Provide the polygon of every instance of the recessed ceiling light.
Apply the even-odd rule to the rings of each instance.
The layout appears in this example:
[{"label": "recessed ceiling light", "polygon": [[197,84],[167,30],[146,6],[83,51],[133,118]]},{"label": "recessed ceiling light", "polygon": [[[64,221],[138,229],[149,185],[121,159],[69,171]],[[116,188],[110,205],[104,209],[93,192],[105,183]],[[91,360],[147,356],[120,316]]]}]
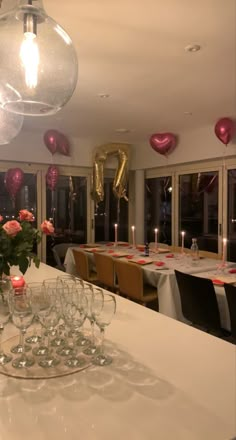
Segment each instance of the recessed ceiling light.
[{"label": "recessed ceiling light", "polygon": [[200,50],[201,50],[201,46],[198,44],[189,44],[191,45],[187,45],[185,48],[185,51],[190,52],[196,52]]},{"label": "recessed ceiling light", "polygon": [[110,95],[105,93],[100,93],[98,96],[103,99],[106,99],[110,97]]},{"label": "recessed ceiling light", "polygon": [[129,129],[125,128],[118,128],[114,130],[118,133],[128,133],[131,131]]}]

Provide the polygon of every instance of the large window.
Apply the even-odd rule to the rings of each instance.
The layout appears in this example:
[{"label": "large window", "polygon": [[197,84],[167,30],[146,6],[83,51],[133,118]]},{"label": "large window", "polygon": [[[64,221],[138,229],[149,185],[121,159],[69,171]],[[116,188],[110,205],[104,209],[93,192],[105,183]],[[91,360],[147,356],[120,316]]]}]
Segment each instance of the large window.
[{"label": "large window", "polygon": [[[186,174],[179,176],[179,231],[185,231],[185,246],[190,247],[193,236],[197,238],[199,248],[218,253],[218,172],[198,172],[200,173]],[[179,235],[179,245],[180,243],[180,233]]]},{"label": "large window", "polygon": [[171,244],[172,239],[171,235],[172,215],[172,181],[171,177],[157,177],[155,178],[145,179],[145,237],[148,242],[154,242],[154,229],[157,228],[159,229],[158,241],[164,243]]},{"label": "large window", "polygon": [[51,191],[48,187],[46,192],[47,204],[47,218],[53,222],[55,229],[55,236],[51,237],[47,236],[47,263],[53,265],[55,264],[51,250],[51,249],[55,244],[72,242],[75,243],[85,243],[87,240],[87,177],[67,176],[60,175],[57,182],[56,191]]},{"label": "large window", "polygon": [[231,169],[233,170],[228,170],[228,217],[227,215],[228,221],[228,260],[232,261],[236,261],[236,169]]}]

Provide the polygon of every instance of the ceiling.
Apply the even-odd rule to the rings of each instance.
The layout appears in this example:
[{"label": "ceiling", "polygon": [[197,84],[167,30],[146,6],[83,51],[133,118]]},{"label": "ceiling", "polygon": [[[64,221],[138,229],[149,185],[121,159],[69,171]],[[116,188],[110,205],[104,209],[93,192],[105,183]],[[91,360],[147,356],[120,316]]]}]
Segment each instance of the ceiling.
[{"label": "ceiling", "polygon": [[[226,116],[236,117],[236,0],[230,0],[118,0],[44,0],[44,7],[48,14],[64,27],[71,37],[77,50],[79,62],[79,77],[76,91],[67,105],[56,115],[49,117],[31,117],[25,118],[23,130],[43,133],[50,128],[57,128],[71,138],[82,138],[94,143],[94,139],[104,142],[128,142],[134,144],[145,144],[152,133],[169,131],[177,134],[185,130],[196,129],[204,125],[214,124],[218,118]],[[201,45],[201,50],[195,53],[187,52],[184,47],[194,43]],[[3,0],[2,12],[15,4],[17,0]],[[128,129],[129,133],[119,133],[117,129]],[[108,94],[109,98],[101,98],[99,94]]]}]

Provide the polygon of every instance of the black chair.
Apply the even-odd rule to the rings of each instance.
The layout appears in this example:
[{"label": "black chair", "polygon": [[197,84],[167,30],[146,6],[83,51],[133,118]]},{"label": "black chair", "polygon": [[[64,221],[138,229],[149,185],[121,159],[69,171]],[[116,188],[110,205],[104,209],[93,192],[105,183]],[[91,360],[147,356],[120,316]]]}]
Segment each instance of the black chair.
[{"label": "black chair", "polygon": [[52,249],[53,256],[56,263],[56,268],[60,270],[65,271],[64,260],[66,253],[69,247],[74,247],[79,245],[75,243],[59,243],[61,244],[56,244]]},{"label": "black chair", "polygon": [[224,284],[225,291],[228,305],[230,318],[231,326],[231,335],[235,343],[236,343],[236,286],[234,286],[230,284]]},{"label": "black chair", "polygon": [[184,317],[197,327],[208,332],[213,332],[223,336],[220,321],[220,316],[214,287],[211,280],[183,273],[175,270],[175,273],[180,294],[182,310]]}]

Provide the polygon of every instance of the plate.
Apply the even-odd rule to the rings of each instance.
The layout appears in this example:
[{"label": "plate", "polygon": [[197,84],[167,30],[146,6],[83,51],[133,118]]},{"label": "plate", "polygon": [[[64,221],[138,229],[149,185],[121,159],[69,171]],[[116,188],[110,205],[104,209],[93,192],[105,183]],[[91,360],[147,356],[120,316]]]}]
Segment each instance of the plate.
[{"label": "plate", "polygon": [[127,260],[130,262],[142,265],[150,264],[154,261],[153,260],[149,258],[141,259],[134,258],[134,259]]}]

